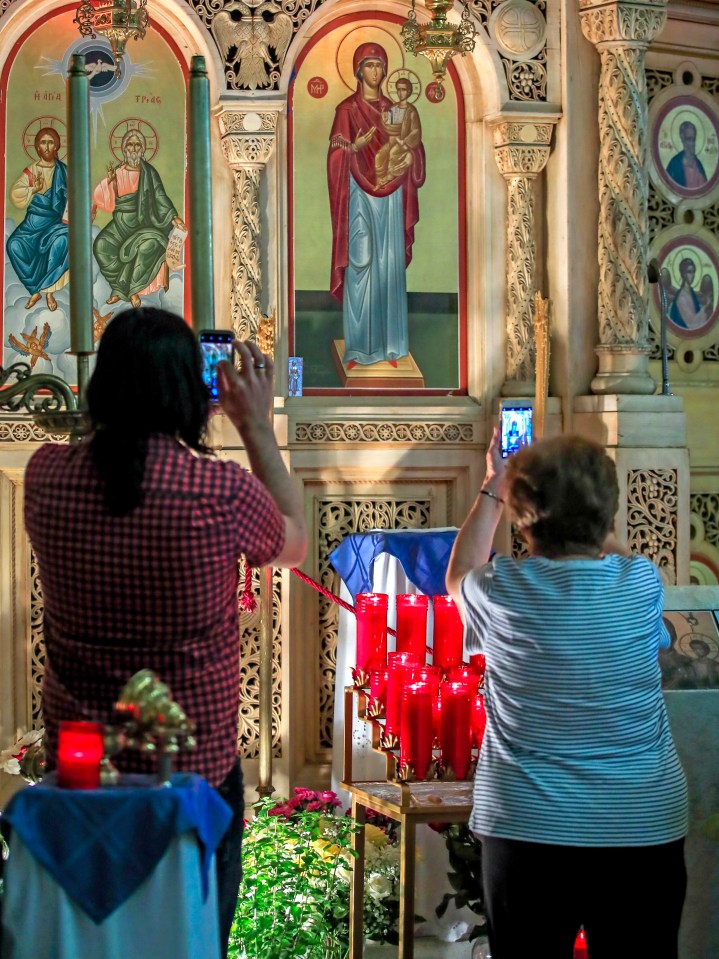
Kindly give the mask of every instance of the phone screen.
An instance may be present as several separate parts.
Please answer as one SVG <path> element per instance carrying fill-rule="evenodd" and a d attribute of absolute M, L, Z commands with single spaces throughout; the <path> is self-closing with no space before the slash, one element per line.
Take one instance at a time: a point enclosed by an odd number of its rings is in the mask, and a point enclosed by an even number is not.
<path fill-rule="evenodd" d="M 233 352 L 232 347 L 233 333 L 228 330 L 206 330 L 199 333 L 200 346 L 203 357 L 203 379 L 210 392 L 211 402 L 217 402 L 219 398 L 217 379 L 217 364 L 222 360 L 231 360 Z"/>
<path fill-rule="evenodd" d="M 501 453 L 504 458 L 516 452 L 522 447 L 528 445 L 532 442 L 532 415 L 533 411 L 531 407 L 509 406 L 501 408 Z"/>

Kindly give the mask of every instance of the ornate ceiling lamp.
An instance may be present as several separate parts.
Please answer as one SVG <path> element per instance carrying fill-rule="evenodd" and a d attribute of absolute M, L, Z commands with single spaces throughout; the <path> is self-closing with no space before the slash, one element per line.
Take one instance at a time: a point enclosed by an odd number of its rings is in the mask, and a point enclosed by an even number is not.
<path fill-rule="evenodd" d="M 122 59 L 127 41 L 131 39 L 139 40 L 144 38 L 149 22 L 149 16 L 146 9 L 147 0 L 83 0 L 78 7 L 74 20 L 82 36 L 94 38 L 98 36 L 104 37 L 110 44 L 116 66 L 116 72 L 120 72 Z"/>
<path fill-rule="evenodd" d="M 468 4 L 463 2 L 460 24 L 453 24 L 447 20 L 447 11 L 454 6 L 454 0 L 424 0 L 431 17 L 430 23 L 419 24 L 416 17 L 415 0 L 412 0 L 410 10 L 401 30 L 405 49 L 415 55 L 421 54 L 429 60 L 435 80 L 441 85 L 445 77 L 447 65 L 451 57 L 473 52 L 478 31 L 470 16 Z"/>

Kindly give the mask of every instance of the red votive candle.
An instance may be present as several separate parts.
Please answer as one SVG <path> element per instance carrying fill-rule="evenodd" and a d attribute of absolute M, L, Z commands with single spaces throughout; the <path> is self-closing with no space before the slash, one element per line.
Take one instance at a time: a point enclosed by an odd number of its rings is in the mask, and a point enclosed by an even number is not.
<path fill-rule="evenodd" d="M 385 731 L 389 734 L 399 735 L 401 726 L 401 696 L 403 687 L 412 680 L 412 667 L 420 666 L 414 653 L 408 652 L 390 652 L 388 656 L 388 674 L 386 696 L 385 719 Z"/>
<path fill-rule="evenodd" d="M 471 722 L 473 745 L 480 751 L 483 739 L 486 725 L 486 712 L 484 702 L 484 695 L 478 694 L 473 697 L 472 702 Z"/>
<path fill-rule="evenodd" d="M 432 701 L 433 695 L 431 685 L 425 682 L 409 682 L 402 690 L 401 714 L 400 759 L 401 768 L 410 766 L 416 780 L 426 779 L 432 756 Z"/>
<path fill-rule="evenodd" d="M 365 686 L 369 680 L 370 670 L 386 667 L 387 657 L 387 621 L 388 595 L 380 593 L 361 593 L 356 595 L 356 659 L 355 682 Z"/>
<path fill-rule="evenodd" d="M 575 941 L 573 955 L 573 959 L 588 959 L 589 955 L 587 945 L 586 935 L 583 929 L 581 929 L 578 934 Z"/>
<path fill-rule="evenodd" d="M 457 779 L 466 779 L 471 759 L 471 703 L 472 691 L 465 683 L 449 681 L 441 685 L 440 744 L 440 754 L 442 765 L 445 770 L 451 769 Z"/>
<path fill-rule="evenodd" d="M 424 663 L 426 659 L 428 596 L 419 594 L 399 594 L 396 598 L 396 651 L 401 652 L 413 652 L 420 663 Z"/>
<path fill-rule="evenodd" d="M 470 687 L 473 694 L 479 690 L 480 676 L 474 667 L 466 664 L 459 665 L 450 667 L 447 673 L 447 679 L 451 682 L 460 682 Z"/>
<path fill-rule="evenodd" d="M 377 670 L 370 671 L 370 706 L 376 711 L 383 713 L 386 709 L 387 687 L 389 672 L 388 668 Z"/>
<path fill-rule="evenodd" d="M 413 666 L 411 670 L 412 682 L 424 682 L 428 683 L 432 691 L 433 696 L 438 695 L 441 678 L 441 671 L 438 667 L 427 665 L 422 665 L 418 666 Z"/>
<path fill-rule="evenodd" d="M 104 754 L 104 726 L 99 723 L 62 721 L 59 727 L 57 761 L 57 781 L 59 786 L 74 789 L 91 789 L 98 788 L 100 784 L 100 764 Z"/>
<path fill-rule="evenodd" d="M 438 749 L 441 730 L 441 684 L 435 696 L 434 696 L 432 704 L 433 724 L 433 732 L 434 744 Z"/>
<path fill-rule="evenodd" d="M 433 606 L 433 665 L 438 666 L 445 670 L 451 667 L 462 663 L 464 627 L 456 604 L 449 595 L 437 595 L 432 598 Z"/>
<path fill-rule="evenodd" d="M 486 658 L 484 654 L 474 654 L 469 657 L 469 664 L 476 670 L 480 677 L 480 685 L 482 685 L 486 668 Z"/>

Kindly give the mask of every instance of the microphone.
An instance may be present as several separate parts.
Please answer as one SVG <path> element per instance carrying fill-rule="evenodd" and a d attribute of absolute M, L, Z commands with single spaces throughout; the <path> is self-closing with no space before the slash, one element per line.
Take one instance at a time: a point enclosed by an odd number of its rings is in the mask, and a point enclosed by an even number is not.
<path fill-rule="evenodd" d="M 666 332 L 668 317 L 668 299 L 665 284 L 665 278 L 666 270 L 660 270 L 657 258 L 652 258 L 647 265 L 647 277 L 650 284 L 659 284 L 661 310 L 660 325 L 661 356 L 662 372 L 662 395 L 672 395 L 669 386 L 668 361 L 668 352 Z"/>

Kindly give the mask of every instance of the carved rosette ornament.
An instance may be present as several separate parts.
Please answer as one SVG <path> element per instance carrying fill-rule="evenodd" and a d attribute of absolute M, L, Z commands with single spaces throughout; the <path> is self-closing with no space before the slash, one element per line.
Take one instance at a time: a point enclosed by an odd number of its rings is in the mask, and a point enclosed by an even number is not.
<path fill-rule="evenodd" d="M 549 155 L 552 130 L 556 117 L 539 121 L 533 118 L 514 118 L 494 120 L 494 146 L 497 165 L 507 184 L 508 198 L 506 257 L 507 290 L 506 309 L 506 379 L 503 389 L 504 395 L 532 395 L 534 391 L 535 363 L 535 342 L 533 324 L 536 250 L 534 216 L 534 180 L 545 167 Z"/>
<path fill-rule="evenodd" d="M 219 118 L 223 154 L 233 173 L 231 272 L 232 280 L 231 305 L 231 326 L 238 339 L 256 339 L 261 320 L 260 297 L 262 286 L 260 251 L 261 246 L 260 187 L 262 173 L 275 147 L 277 119 L 282 103 L 270 103 L 254 109 L 223 106 Z"/>
<path fill-rule="evenodd" d="M 647 109 L 645 54 L 650 42 L 663 26 L 666 16 L 666 0 L 580 0 L 580 16 L 584 36 L 598 48 L 601 61 L 598 108 L 600 141 L 599 180 L 599 280 L 598 303 L 599 342 L 599 372 L 591 386 L 595 393 L 653 393 L 655 385 L 648 372 L 649 341 L 648 333 L 647 237 L 648 225 Z"/>

